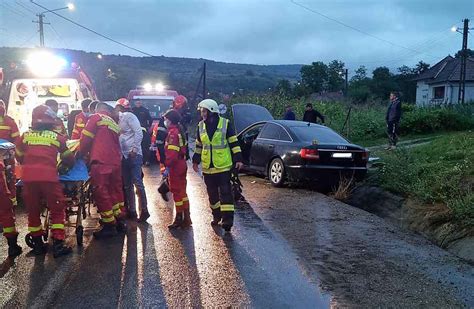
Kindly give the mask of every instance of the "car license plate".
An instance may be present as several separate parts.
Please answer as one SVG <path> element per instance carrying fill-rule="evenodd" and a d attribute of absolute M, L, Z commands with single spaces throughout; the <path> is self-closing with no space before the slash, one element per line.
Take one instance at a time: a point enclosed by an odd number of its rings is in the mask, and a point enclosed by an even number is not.
<path fill-rule="evenodd" d="M 333 153 L 332 156 L 334 158 L 342 158 L 347 159 L 352 158 L 352 153 Z"/>

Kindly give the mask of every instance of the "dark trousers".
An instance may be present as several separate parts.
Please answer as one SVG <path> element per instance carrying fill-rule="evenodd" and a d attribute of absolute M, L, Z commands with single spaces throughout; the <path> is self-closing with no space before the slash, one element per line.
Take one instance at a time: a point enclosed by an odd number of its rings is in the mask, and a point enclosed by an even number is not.
<path fill-rule="evenodd" d="M 398 135 L 399 123 L 397 122 L 388 122 L 387 125 L 387 132 L 389 140 L 389 145 L 392 146 L 396 146 L 396 144 L 398 140 Z"/>
<path fill-rule="evenodd" d="M 135 193 L 134 189 L 135 187 L 138 198 L 140 213 L 148 212 L 147 207 L 147 199 L 146 192 L 143 181 L 142 176 L 142 170 L 143 158 L 139 154 L 134 158 L 122 158 L 122 174 L 124 189 L 124 194 L 126 205 L 126 207 L 130 213 L 137 213 L 135 198 Z"/>
<path fill-rule="evenodd" d="M 214 174 L 204 174 L 204 181 L 206 185 L 207 191 L 209 198 L 210 205 L 213 210 L 219 210 L 225 215 L 230 215 L 233 219 L 234 207 L 234 202 L 232 193 L 231 178 L 231 172 L 231 171 Z"/>
<path fill-rule="evenodd" d="M 151 137 L 149 133 L 143 128 L 142 127 L 143 137 L 141 145 L 143 157 L 143 163 L 150 162 L 150 153 Z"/>

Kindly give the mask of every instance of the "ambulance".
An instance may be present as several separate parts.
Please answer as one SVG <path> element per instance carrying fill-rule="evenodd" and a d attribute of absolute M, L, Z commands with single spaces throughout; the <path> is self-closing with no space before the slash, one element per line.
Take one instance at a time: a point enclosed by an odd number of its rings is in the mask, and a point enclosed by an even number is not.
<path fill-rule="evenodd" d="M 141 101 L 142 105 L 148 109 L 154 121 L 158 120 L 163 114 L 171 108 L 174 100 L 178 96 L 178 92 L 174 90 L 167 90 L 163 84 L 158 83 L 153 87 L 152 83 L 147 83 L 141 86 L 136 89 L 130 90 L 127 98 L 134 108 L 136 101 Z"/>
<path fill-rule="evenodd" d="M 26 60 L 19 64 L 12 63 L 8 71 L 0 68 L 0 98 L 7 104 L 7 114 L 13 118 L 19 126 L 20 132 L 24 132 L 29 129 L 31 122 L 32 110 L 37 106 L 43 104 L 49 99 L 55 99 L 59 104 L 59 110 L 58 115 L 65 121 L 70 111 L 74 110 L 81 109 L 80 102 L 86 98 L 97 99 L 91 80 L 81 67 L 77 63 L 69 62 L 64 58 L 51 52 L 44 50 L 32 52 Z"/>

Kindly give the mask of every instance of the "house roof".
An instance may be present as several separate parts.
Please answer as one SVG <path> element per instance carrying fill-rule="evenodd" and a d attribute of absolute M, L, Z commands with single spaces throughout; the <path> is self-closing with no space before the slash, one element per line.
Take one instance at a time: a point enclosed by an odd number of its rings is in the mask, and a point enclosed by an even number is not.
<path fill-rule="evenodd" d="M 459 82 L 460 78 L 461 62 L 461 58 L 454 58 L 451 56 L 447 56 L 432 67 L 428 69 L 416 77 L 415 76 L 414 80 L 419 81 L 424 81 L 428 83 L 455 82 Z M 466 82 L 474 81 L 474 58 L 470 57 L 471 58 L 467 58 L 466 69 Z"/>

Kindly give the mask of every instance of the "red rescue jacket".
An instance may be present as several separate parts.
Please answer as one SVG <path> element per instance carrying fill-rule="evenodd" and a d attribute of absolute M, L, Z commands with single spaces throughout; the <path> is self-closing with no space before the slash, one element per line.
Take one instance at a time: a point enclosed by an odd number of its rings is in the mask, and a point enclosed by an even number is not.
<path fill-rule="evenodd" d="M 0 139 L 3 139 L 13 143 L 17 145 L 20 139 L 20 135 L 18 127 L 14 120 L 9 116 L 4 115 L 6 116 L 0 116 Z"/>
<path fill-rule="evenodd" d="M 71 135 L 71 139 L 78 139 L 81 137 L 81 133 L 82 131 L 85 127 L 88 120 L 88 118 L 84 112 L 80 112 L 75 118 L 74 127 Z"/>
<path fill-rule="evenodd" d="M 87 123 L 81 134 L 79 151 L 82 156 L 89 154 L 91 164 L 115 165 L 116 166 L 121 165 L 121 153 L 119 139 L 120 127 L 111 116 L 105 113 L 96 113 L 89 118 Z"/>
<path fill-rule="evenodd" d="M 59 153 L 61 159 L 66 165 L 71 166 L 74 164 L 74 154 L 66 147 L 66 138 L 56 132 L 45 130 L 41 131 L 31 130 L 24 133 L 21 138 L 16 150 L 18 160 L 22 166 L 22 180 L 26 182 L 54 182 L 58 181 L 58 173 L 57 166 Z"/>
<path fill-rule="evenodd" d="M 168 133 L 165 144 L 165 158 L 166 156 L 165 166 L 172 168 L 176 165 L 178 161 L 186 161 L 187 148 L 187 144 L 184 136 L 180 132 L 178 126 L 172 124 L 168 129 Z"/>

